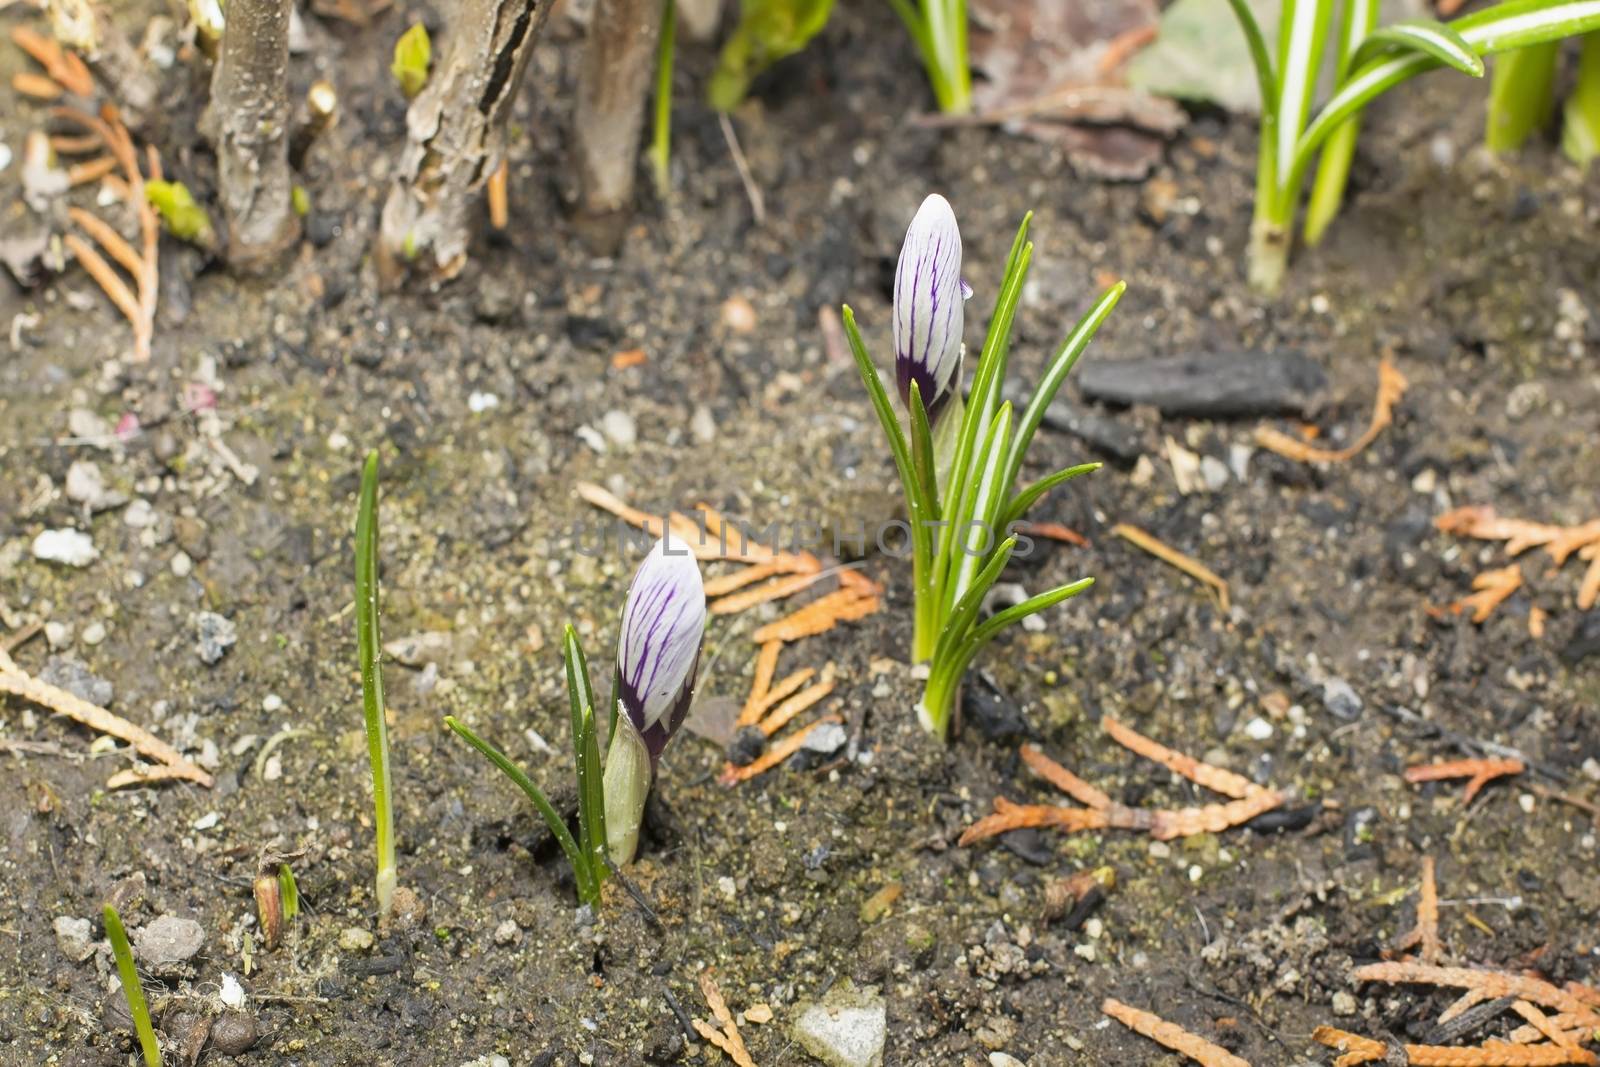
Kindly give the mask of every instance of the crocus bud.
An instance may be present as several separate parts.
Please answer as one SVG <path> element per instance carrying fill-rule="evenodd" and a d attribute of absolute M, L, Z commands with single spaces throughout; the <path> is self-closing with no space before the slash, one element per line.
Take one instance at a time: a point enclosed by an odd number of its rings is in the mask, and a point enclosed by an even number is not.
<path fill-rule="evenodd" d="M 898 262 L 893 296 L 896 381 L 902 400 L 909 406 L 910 383 L 915 380 L 926 407 L 930 424 L 934 423 L 954 390 L 959 389 L 963 346 L 964 302 L 973 292 L 961 278 L 962 248 L 959 230 L 952 207 L 943 197 L 933 193 L 925 199 L 909 226 Z"/>
<path fill-rule="evenodd" d="M 690 705 L 706 619 L 705 593 L 699 567 L 686 543 L 669 537 L 656 543 L 635 574 L 622 615 L 617 661 L 616 725 L 607 756 L 604 781 L 608 849 L 614 862 L 625 863 L 633 858 L 645 802 L 660 753 L 686 717 Z"/>

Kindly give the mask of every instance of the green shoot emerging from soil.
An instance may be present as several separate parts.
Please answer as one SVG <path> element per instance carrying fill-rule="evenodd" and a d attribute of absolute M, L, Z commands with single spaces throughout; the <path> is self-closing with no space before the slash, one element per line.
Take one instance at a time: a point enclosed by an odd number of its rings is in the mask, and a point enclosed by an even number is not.
<path fill-rule="evenodd" d="M 298 886 L 289 864 L 285 862 L 280 864 L 277 876 L 279 885 L 282 910 L 284 921 L 292 921 L 297 917 L 299 910 Z"/>
<path fill-rule="evenodd" d="M 1580 166 L 1585 166 L 1600 153 L 1600 32 L 1593 32 L 1585 36 L 1581 49 L 1577 82 L 1564 107 L 1562 138 L 1562 147 L 1566 155 Z"/>
<path fill-rule="evenodd" d="M 1486 111 L 1485 143 L 1491 152 L 1505 153 L 1517 151 L 1533 133 L 1547 125 L 1553 113 L 1555 76 L 1560 42 L 1551 41 L 1504 54 L 1496 58 L 1493 67 L 1489 100 Z"/>
<path fill-rule="evenodd" d="M 950 114 L 963 114 L 972 111 L 971 77 L 968 56 L 968 26 L 965 0 L 889 0 L 906 27 L 919 51 L 940 110 Z"/>
<path fill-rule="evenodd" d="M 672 100 L 672 84 L 676 39 L 676 5 L 674 0 L 663 0 L 662 21 L 658 46 L 652 141 L 648 154 L 652 169 L 658 198 L 665 201 L 670 193 L 671 110 Z"/>
<path fill-rule="evenodd" d="M 614 863 L 626 864 L 634 858 L 645 805 L 659 756 L 686 716 L 692 697 L 706 615 L 704 590 L 697 564 L 685 546 L 659 540 L 635 575 L 622 616 L 610 722 L 610 743 L 602 773 L 592 679 L 576 631 L 570 625 L 565 629 L 563 654 L 571 720 L 577 805 L 577 835 L 571 834 L 565 817 L 515 763 L 453 716 L 445 719 L 447 725 L 511 779 L 527 795 L 564 852 L 574 875 L 580 903 L 597 907 L 602 886 Z"/>
<path fill-rule="evenodd" d="M 378 453 L 374 450 L 366 456 L 361 483 L 355 537 L 356 565 L 356 613 L 358 648 L 369 761 L 373 777 L 377 863 L 376 893 L 381 918 L 389 915 L 397 879 L 386 714 L 380 658 L 378 546 Z"/>
<path fill-rule="evenodd" d="M 825 26 L 833 8 L 833 0 L 741 0 L 739 23 L 723 47 L 707 91 L 711 105 L 719 111 L 731 111 L 742 102 L 753 79 L 781 59 L 799 51 Z"/>
<path fill-rule="evenodd" d="M 126 998 L 146 1067 L 161 1067 L 162 1061 L 160 1047 L 153 1028 L 148 1007 L 137 972 L 126 932 L 115 908 L 109 904 L 104 907 L 103 920 L 118 970 L 120 982 Z"/>
<path fill-rule="evenodd" d="M 971 292 L 961 277 L 961 241 L 953 211 L 941 196 L 928 196 L 910 227 L 897 269 L 894 300 L 897 387 L 908 414 L 909 437 L 894 412 L 848 305 L 842 319 L 860 372 L 893 453 L 909 513 L 915 604 L 912 658 L 931 670 L 918 712 L 925 729 L 946 738 L 961 679 L 975 654 L 1007 626 L 1084 591 L 1094 580 L 1087 578 L 1044 592 L 980 621 L 982 604 L 1018 545 L 1016 526 L 1030 508 L 1050 489 L 1099 467 L 1096 462 L 1064 468 L 1014 492 L 1030 442 L 1056 392 L 1126 288 L 1120 281 L 1104 293 L 1063 342 L 1020 416 L 1015 416 L 1010 402 L 1001 403 L 1012 324 L 1033 251 L 1027 236 L 1031 215 L 1024 218 L 1014 242 L 969 396 L 962 398 L 963 304 Z"/>
<path fill-rule="evenodd" d="M 431 41 L 425 25 L 420 22 L 414 24 L 397 39 L 391 65 L 391 74 L 408 100 L 415 98 L 426 84 L 431 62 Z"/>
<path fill-rule="evenodd" d="M 1323 149 L 1313 208 L 1307 220 L 1309 240 L 1319 238 L 1341 202 L 1355 136 L 1351 124 L 1372 99 L 1416 74 L 1445 65 L 1475 77 L 1484 74 L 1483 57 L 1552 41 L 1600 27 L 1600 0 L 1510 0 L 1446 23 L 1421 18 L 1374 29 L 1376 0 L 1348 0 L 1337 48 L 1339 79 L 1334 93 L 1313 117 L 1316 76 L 1332 25 L 1334 0 L 1284 0 L 1275 64 L 1246 0 L 1228 0 L 1249 43 L 1262 101 L 1255 209 L 1248 254 L 1250 284 L 1264 292 L 1277 292 L 1286 269 L 1293 223 L 1308 167 Z"/>

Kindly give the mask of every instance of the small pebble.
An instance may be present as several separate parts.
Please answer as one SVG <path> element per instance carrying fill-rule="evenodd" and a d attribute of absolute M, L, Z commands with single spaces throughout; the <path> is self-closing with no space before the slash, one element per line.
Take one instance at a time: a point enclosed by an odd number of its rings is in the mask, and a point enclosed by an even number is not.
<path fill-rule="evenodd" d="M 1270 722 L 1258 716 L 1250 720 L 1244 727 L 1244 731 L 1249 738 L 1258 741 L 1265 741 L 1273 737 L 1274 727 Z"/>
<path fill-rule="evenodd" d="M 106 626 L 96 619 L 85 626 L 81 634 L 81 639 L 86 645 L 93 646 L 102 643 L 107 635 Z"/>
<path fill-rule="evenodd" d="M 637 430 L 635 420 L 628 413 L 614 408 L 603 415 L 600 422 L 600 429 L 607 441 L 619 449 L 625 451 L 633 447 L 637 440 Z"/>
<path fill-rule="evenodd" d="M 74 962 L 81 962 L 89 958 L 94 952 L 94 946 L 91 939 L 91 925 L 88 919 L 63 916 L 59 916 L 54 920 L 53 927 L 58 946 L 63 954 Z"/>
<path fill-rule="evenodd" d="M 205 611 L 193 616 L 198 637 L 197 651 L 202 661 L 208 665 L 215 665 L 237 641 L 237 631 L 233 621 L 213 612 Z"/>
<path fill-rule="evenodd" d="M 520 941 L 522 932 L 515 920 L 508 918 L 500 923 L 496 928 L 493 935 L 494 940 L 497 945 L 513 945 Z"/>
<path fill-rule="evenodd" d="M 174 576 L 184 578 L 190 575 L 193 569 L 193 561 L 186 552 L 180 550 L 173 557 L 170 564 L 170 569 Z"/>
<path fill-rule="evenodd" d="M 239 1011 L 224 1012 L 213 1022 L 210 1035 L 211 1046 L 217 1051 L 228 1056 L 239 1056 L 255 1045 L 259 1038 L 259 1029 L 253 1016 Z"/>
<path fill-rule="evenodd" d="M 203 945 L 205 938 L 204 929 L 194 920 L 165 913 L 137 931 L 134 940 L 139 961 L 148 966 L 185 962 L 197 954 Z"/>
<path fill-rule="evenodd" d="M 374 936 L 370 931 L 357 927 L 346 927 L 339 935 L 339 947 L 348 952 L 361 952 L 370 949 L 374 942 Z"/>
<path fill-rule="evenodd" d="M 716 438 L 717 429 L 714 417 L 709 407 L 703 404 L 696 406 L 690 421 L 691 434 L 697 443 L 708 444 Z"/>
<path fill-rule="evenodd" d="M 32 544 L 32 554 L 39 560 L 80 568 L 88 566 L 99 558 L 99 553 L 89 535 L 78 530 L 64 529 L 44 530 L 36 536 Z"/>

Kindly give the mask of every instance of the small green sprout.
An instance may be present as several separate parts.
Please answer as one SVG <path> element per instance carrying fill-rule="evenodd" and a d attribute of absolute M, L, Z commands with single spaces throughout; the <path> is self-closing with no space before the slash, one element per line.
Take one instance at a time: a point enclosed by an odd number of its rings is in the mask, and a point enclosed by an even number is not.
<path fill-rule="evenodd" d="M 431 41 L 425 25 L 419 22 L 412 25 L 396 42 L 390 71 L 407 100 L 413 99 L 419 94 L 427 82 L 431 60 Z"/>
<path fill-rule="evenodd" d="M 156 209 L 169 233 L 181 240 L 203 247 L 210 247 L 215 244 L 215 234 L 207 213 L 194 199 L 184 183 L 153 179 L 145 182 L 146 199 Z"/>
<path fill-rule="evenodd" d="M 291 205 L 296 215 L 304 219 L 311 211 L 311 202 L 308 191 L 303 185 L 295 184 L 291 190 Z"/>
<path fill-rule="evenodd" d="M 1554 93 L 1559 41 L 1549 41 L 1496 56 L 1493 67 L 1485 125 L 1485 144 L 1492 153 L 1503 154 L 1519 150 L 1530 136 L 1548 124 L 1554 112 Z"/>
<path fill-rule="evenodd" d="M 158 1041 L 153 1028 L 148 1006 L 137 972 L 126 932 L 114 906 L 106 904 L 103 913 L 104 923 L 116 963 L 121 985 L 126 998 L 146 1067 L 161 1067 L 163 1062 Z"/>
<path fill-rule="evenodd" d="M 363 690 L 363 708 L 374 794 L 377 866 L 376 893 L 380 917 L 388 917 L 397 880 L 392 804 L 392 792 L 381 664 L 381 645 L 379 629 L 379 575 L 377 561 L 378 527 L 378 453 L 374 449 L 366 457 L 361 480 L 355 536 L 356 570 L 356 613 L 359 663 Z"/>
<path fill-rule="evenodd" d="M 1255 208 L 1248 254 L 1250 284 L 1264 292 L 1277 292 L 1286 270 L 1293 224 L 1308 170 L 1321 152 L 1314 210 L 1307 220 L 1311 238 L 1320 237 L 1342 200 L 1355 134 L 1344 132 L 1345 143 L 1329 140 L 1354 120 L 1371 100 L 1418 73 L 1446 66 L 1472 76 L 1483 76 L 1485 56 L 1521 49 L 1600 28 L 1600 5 L 1591 0 L 1507 0 L 1446 23 L 1425 19 L 1410 20 L 1375 29 L 1377 0 L 1348 0 L 1338 46 L 1339 77 L 1334 93 L 1313 116 L 1318 68 L 1332 27 L 1334 0 L 1284 0 L 1276 61 L 1246 0 L 1228 0 L 1248 43 L 1262 102 Z"/>
<path fill-rule="evenodd" d="M 1584 37 L 1580 53 L 1577 83 L 1565 104 L 1563 113 L 1562 148 L 1566 155 L 1581 167 L 1600 155 L 1600 32 L 1592 32 Z"/>
<path fill-rule="evenodd" d="M 905 25 L 921 55 L 923 64 L 941 111 L 951 114 L 968 113 L 972 108 L 971 76 L 968 54 L 968 26 L 966 0 L 889 0 Z"/>
<path fill-rule="evenodd" d="M 191 20 L 195 26 L 197 39 L 206 54 L 213 56 L 224 29 L 225 22 L 223 6 L 220 0 L 188 0 L 188 9 Z"/>
<path fill-rule="evenodd" d="M 672 85 L 676 38 L 676 5 L 674 0 L 663 0 L 662 23 L 658 42 L 657 73 L 652 144 L 649 153 L 658 197 L 665 200 L 670 192 L 670 164 Z"/>
<path fill-rule="evenodd" d="M 799 51 L 825 26 L 833 7 L 833 0 L 743 0 L 739 24 L 724 45 L 710 82 L 708 94 L 711 105 L 719 111 L 731 111 L 742 102 L 754 78 L 780 60 Z"/>
<path fill-rule="evenodd" d="M 298 916 L 300 905 L 297 882 L 289 864 L 285 863 L 280 863 L 277 875 L 283 914 L 285 921 L 292 921 Z"/>
<path fill-rule="evenodd" d="M 925 730 L 946 739 L 962 679 L 975 654 L 1009 625 L 1087 590 L 1094 579 L 1084 578 L 1037 595 L 980 621 L 981 608 L 1019 543 L 1015 527 L 1033 505 L 1052 488 L 1100 467 L 1092 462 L 1062 469 L 1014 492 L 1030 442 L 1056 392 L 1126 288 L 1120 281 L 1105 292 L 1062 343 L 1021 415 L 1014 415 L 1011 402 L 1001 403 L 1012 325 L 1033 252 L 1027 237 L 1031 214 L 1024 218 L 1014 241 L 969 396 L 962 400 L 964 302 L 972 293 L 961 277 L 961 239 L 953 211 L 943 196 L 927 196 L 908 230 L 897 268 L 893 301 L 896 383 L 909 417 L 909 442 L 893 409 L 848 306 L 843 309 L 843 322 L 857 366 L 891 448 L 907 505 L 915 597 L 912 660 L 930 667 L 918 713 Z"/>

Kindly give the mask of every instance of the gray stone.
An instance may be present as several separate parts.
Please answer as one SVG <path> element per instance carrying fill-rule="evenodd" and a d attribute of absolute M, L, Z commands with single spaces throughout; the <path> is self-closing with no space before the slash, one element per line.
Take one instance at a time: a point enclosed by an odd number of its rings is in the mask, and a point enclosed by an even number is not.
<path fill-rule="evenodd" d="M 857 988 L 847 980 L 831 988 L 820 1001 L 800 1005 L 790 1033 L 802 1047 L 829 1067 L 882 1067 L 886 1032 L 886 1006 L 875 987 Z"/>
<path fill-rule="evenodd" d="M 1323 683 L 1322 698 L 1326 709 L 1336 717 L 1348 721 L 1359 718 L 1363 707 L 1363 702 L 1348 682 L 1341 678 L 1330 678 Z"/>
<path fill-rule="evenodd" d="M 91 936 L 91 925 L 88 919 L 60 916 L 54 920 L 53 927 L 58 946 L 64 955 L 74 962 L 81 962 L 89 958 L 95 951 Z"/>
<path fill-rule="evenodd" d="M 141 963 L 153 967 L 186 962 L 198 953 L 204 942 L 204 930 L 196 920 L 164 914 L 140 929 L 134 936 L 136 953 Z"/>
<path fill-rule="evenodd" d="M 208 665 L 215 665 L 237 641 L 237 631 L 234 623 L 221 615 L 208 611 L 198 613 L 194 618 L 198 637 L 197 650 L 202 661 Z"/>
<path fill-rule="evenodd" d="M 51 656 L 38 674 L 39 680 L 67 691 L 83 700 L 106 708 L 114 698 L 114 688 L 112 683 L 93 674 L 81 661 L 69 655 Z"/>

